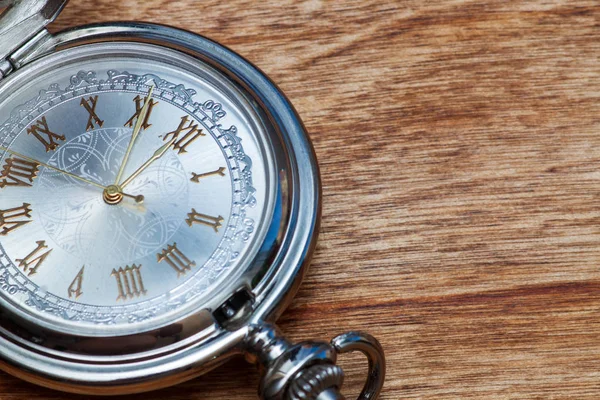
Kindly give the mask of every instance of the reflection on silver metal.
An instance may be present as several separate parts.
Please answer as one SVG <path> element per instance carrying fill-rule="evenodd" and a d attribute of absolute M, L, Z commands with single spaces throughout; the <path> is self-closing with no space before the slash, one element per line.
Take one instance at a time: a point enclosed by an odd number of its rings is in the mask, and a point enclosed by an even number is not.
<path fill-rule="evenodd" d="M 85 189 L 41 166 L 38 182 L 25 190 L 42 192 L 36 197 L 25 191 L 23 196 L 32 199 L 36 219 L 30 225 L 46 236 L 38 238 L 52 244 L 53 256 L 70 253 L 74 263 L 49 277 L 42 291 L 39 280 L 53 271 L 51 258 L 32 279 L 15 270 L 12 258 L 21 258 L 22 239 L 15 233 L 0 241 L 0 366 L 11 373 L 38 384 L 75 393 L 120 394 L 147 391 L 182 382 L 218 366 L 240 352 L 265 368 L 260 393 L 264 399 L 299 400 L 340 400 L 343 371 L 334 365 L 338 353 L 357 350 L 367 354 L 371 371 L 361 399 L 375 399 L 383 382 L 385 367 L 382 349 L 371 336 L 353 333 L 340 336 L 331 343 L 309 342 L 293 345 L 282 337 L 271 325 L 291 301 L 302 280 L 315 247 L 321 207 L 319 174 L 315 156 L 304 128 L 292 105 L 267 77 L 240 56 L 214 42 L 192 33 L 154 24 L 130 23 L 90 25 L 51 35 L 44 28 L 64 7 L 66 0 L 17 0 L 0 16 L 0 146 L 10 147 L 68 169 L 79 155 L 97 157 L 108 169 L 105 177 L 100 169 L 90 169 L 97 180 L 110 179 L 117 139 L 126 143 L 131 131 L 122 125 L 131 115 L 132 97 L 146 93 L 150 84 L 156 85 L 157 115 L 164 112 L 177 118 L 189 115 L 207 135 L 201 148 L 213 148 L 216 163 L 208 166 L 192 151 L 165 156 L 157 166 L 168 163 L 167 184 L 180 183 L 182 189 L 173 194 L 148 178 L 157 195 L 146 194 L 143 207 L 126 198 L 117 205 L 106 205 L 95 187 Z M 138 247 L 139 237 L 130 235 L 115 242 L 113 255 L 101 245 L 83 251 L 61 235 L 80 221 L 71 211 L 94 213 L 101 209 L 132 228 L 138 219 L 157 220 L 161 233 L 150 230 L 146 238 L 161 240 Z M 84 283 L 104 267 L 110 270 L 93 281 L 114 291 L 118 289 L 109 271 L 139 262 L 144 257 L 143 273 L 145 297 L 116 301 L 117 296 Z M 66 136 L 55 151 L 46 153 L 40 143 L 29 146 L 21 135 L 38 117 L 47 116 L 52 128 Z M 198 224 L 186 225 L 183 220 L 196 204 L 187 204 L 188 194 L 202 189 L 220 193 L 216 196 L 199 196 L 203 202 L 227 207 L 227 211 L 196 209 L 198 214 L 225 218 L 218 230 Z M 181 277 L 170 268 L 154 268 L 150 259 L 175 242 L 196 265 Z M 156 118 L 153 136 L 144 131 L 142 149 L 155 149 L 176 126 L 165 126 L 167 119 Z M 95 111 L 104 123 L 86 133 L 87 112 L 80 106 L 82 96 L 102 96 Z M 90 195 L 93 201 L 86 209 L 62 201 L 56 184 L 74 199 Z M 222 179 L 204 178 L 199 183 L 189 179 L 192 171 L 199 174 L 222 167 L 226 170 Z M 69 219 L 55 223 L 55 211 L 67 207 Z M 180 225 L 162 225 L 168 213 L 177 214 Z M 61 116 L 81 115 L 81 128 Z M 204 236 L 170 236 L 193 229 Z M 74 285 L 85 264 L 82 286 Z M 3 194 L 0 198 L 1 205 L 16 196 Z M 150 155 L 141 151 L 136 157 L 142 162 Z M 212 284 L 201 285 L 203 279 L 214 279 Z M 186 240 L 197 245 L 183 248 Z M 108 132 L 110 140 L 99 140 Z M 127 189 L 137 188 L 134 180 Z M 0 152 L 0 162 L 8 155 Z"/>
<path fill-rule="evenodd" d="M 331 343 L 339 354 L 357 351 L 362 352 L 367 357 L 369 365 L 369 369 L 367 381 L 358 399 L 373 399 L 377 398 L 382 388 L 385 379 L 386 367 L 384 353 L 383 349 L 379 342 L 372 336 L 368 334 L 360 332 L 350 332 L 340 335 L 333 339 Z"/>
<path fill-rule="evenodd" d="M 273 325 L 264 324 L 252 326 L 246 339 L 245 346 L 250 361 L 260 364 L 263 372 L 259 393 L 262 400 L 306 400 L 345 399 L 340 393 L 344 376 L 343 371 L 336 364 L 337 354 L 358 351 L 366 355 L 369 363 L 369 369 L 367 381 L 358 400 L 376 399 L 383 385 L 385 374 L 385 359 L 382 347 L 376 339 L 368 334 L 357 332 L 350 332 L 334 338 L 330 344 L 322 342 L 304 342 L 294 345 L 287 341 Z"/>
<path fill-rule="evenodd" d="M 291 383 L 287 391 L 289 400 L 301 400 L 321 397 L 326 393 L 336 393 L 340 398 L 339 391 L 343 384 L 344 374 L 342 368 L 336 365 L 323 365 L 317 364 L 307 368 L 297 375 L 295 379 Z"/>
<path fill-rule="evenodd" d="M 228 130 L 245 139 L 244 145 L 230 146 L 237 138 L 223 129 L 207 107 L 221 92 L 187 88 L 195 83 L 185 72 L 168 63 L 169 51 L 161 50 L 162 62 L 152 63 L 152 74 L 135 74 L 143 57 L 151 64 L 156 53 L 148 51 L 147 46 L 113 46 L 96 44 L 81 54 L 74 48 L 62 55 L 70 60 L 70 66 L 41 70 L 27 84 L 39 87 L 34 97 L 19 90 L 19 76 L 7 83 L 7 89 L 0 97 L 15 103 L 8 119 L 0 122 L 0 137 L 22 153 L 40 152 L 33 159 L 42 167 L 31 190 L 17 192 L 4 190 L 0 199 L 0 208 L 10 208 L 15 197 L 32 205 L 38 216 L 34 221 L 37 239 L 54 243 L 57 247 L 51 261 L 64 275 L 53 273 L 28 281 L 19 280 L 20 271 L 5 260 L 14 260 L 21 247 L 28 245 L 28 236 L 6 238 L 0 245 L 0 264 L 20 289 L 8 299 L 28 312 L 55 329 L 86 334 L 85 324 L 104 325 L 104 334 L 130 334 L 168 322 L 160 317 L 206 304 L 200 299 L 220 290 L 215 284 L 240 270 L 240 263 L 255 241 L 259 246 L 267 227 L 263 223 L 273 201 L 265 176 L 270 167 L 271 155 L 245 151 L 253 139 L 260 140 L 264 132 L 254 130 L 239 117 L 244 110 L 222 100 L 222 120 L 232 124 Z M 122 126 L 135 107 L 133 100 L 140 93 L 146 93 L 148 85 L 158 85 L 153 98 L 161 104 L 154 112 L 151 127 L 136 143 L 127 175 L 141 165 L 144 172 L 127 187 L 145 198 L 145 209 L 132 207 L 132 200 L 121 202 L 120 189 L 115 197 L 103 189 L 114 182 L 116 170 L 124 158 L 133 129 Z M 209 134 L 201 144 L 183 156 L 165 148 L 164 157 L 146 169 L 145 161 L 165 144 L 162 136 L 180 122 L 179 113 L 189 113 Z M 114 302 L 119 297 L 109 271 L 134 264 L 144 265 L 144 281 L 150 297 L 140 302 Z M 158 252 L 175 240 L 199 265 L 183 282 L 162 269 L 152 268 Z M 191 205 L 226 218 L 225 227 L 216 232 L 212 229 L 191 229 L 184 223 Z M 74 277 L 81 265 L 88 265 L 87 281 L 96 282 L 77 300 L 61 298 L 66 281 L 62 276 Z M 188 172 L 199 165 L 227 165 L 228 179 L 213 181 L 208 185 L 193 185 Z M 104 127 L 86 131 L 88 113 L 80 106 L 83 93 L 99 97 L 97 111 L 105 119 Z M 95 71 L 83 70 L 82 63 L 90 61 L 90 52 L 95 58 Z M 40 122 L 44 122 L 43 136 L 34 137 L 29 134 Z M 177 76 L 176 84 L 163 78 L 163 73 Z M 118 55 L 130 49 L 136 59 Z M 98 328 L 89 325 L 88 334 L 93 334 Z M 118 72 L 117 67 L 126 67 L 130 73 Z M 100 185 L 100 189 L 91 188 L 89 182 Z M 182 61 L 177 52 L 171 59 Z M 125 188 L 128 178 L 118 186 Z M 22 125 L 30 127 L 24 133 Z"/>
<path fill-rule="evenodd" d="M 2 15 L 0 19 L 0 53 L 0 61 L 5 59 L 13 52 L 38 33 L 49 23 L 54 20 L 66 4 L 68 0 L 13 0 L 15 1 L 5 2 L 4 6 L 10 6 Z"/>
<path fill-rule="evenodd" d="M 147 54 L 148 62 L 136 64 L 135 68 L 155 70 L 158 65 L 167 63 L 197 74 L 195 88 L 219 88 L 221 98 L 230 104 L 225 111 L 215 100 L 199 104 L 199 110 L 214 122 L 210 125 L 232 150 L 239 149 L 242 142 L 246 153 L 253 147 L 252 161 L 255 170 L 263 163 L 268 174 L 263 180 L 269 199 L 260 209 L 265 211 L 255 220 L 260 222 L 260 231 L 244 222 L 238 237 L 243 241 L 254 236 L 250 246 L 238 255 L 236 269 L 201 301 L 181 303 L 188 310 L 175 319 L 151 318 L 133 330 L 134 325 L 114 324 L 99 329 L 79 321 L 64 323 L 54 317 L 52 324 L 17 309 L 7 310 L 0 324 L 0 357 L 11 366 L 11 372 L 34 382 L 63 390 L 82 393 L 113 394 L 145 391 L 167 386 L 206 372 L 235 354 L 247 332 L 249 323 L 274 320 L 290 302 L 299 285 L 314 248 L 320 213 L 320 191 L 316 161 L 304 129 L 292 107 L 278 90 L 263 74 L 236 54 L 200 36 L 168 27 L 147 24 L 123 23 L 115 25 L 90 26 L 67 31 L 39 43 L 34 57 L 0 83 L 0 112 L 6 115 L 19 104 L 10 103 L 10 96 L 24 88 L 32 87 L 33 78 L 51 71 L 56 79 L 57 65 L 68 66 L 82 57 L 90 57 L 90 65 L 98 67 L 98 61 L 114 63 L 121 58 L 109 55 Z M 253 303 L 235 314 L 235 327 L 216 322 L 211 310 L 216 310 L 240 289 L 249 290 Z M 12 293 L 20 290 L 6 270 L 0 277 L 1 287 Z M 101 84 L 85 73 L 72 81 L 76 87 Z M 226 124 L 225 112 L 238 114 L 236 126 L 248 131 L 242 133 Z M 41 80 L 46 86 L 38 101 L 44 101 L 55 92 L 47 92 L 48 81 Z M 192 92 L 182 92 L 179 85 L 163 88 L 168 92 L 180 91 L 184 98 Z M 79 264 L 65 281 L 65 289 L 78 272 Z M 13 137 L 0 138 L 2 145 L 12 143 Z M 81 111 L 83 131 L 87 120 L 85 112 Z M 178 73 L 178 80 L 189 79 Z M 83 110 L 77 102 L 74 109 Z M 117 307 L 129 307 L 128 302 Z"/>

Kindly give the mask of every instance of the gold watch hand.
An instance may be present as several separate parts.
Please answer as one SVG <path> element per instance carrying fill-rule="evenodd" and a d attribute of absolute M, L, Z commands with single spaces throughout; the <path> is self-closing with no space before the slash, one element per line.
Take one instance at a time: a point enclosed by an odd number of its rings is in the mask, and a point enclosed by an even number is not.
<path fill-rule="evenodd" d="M 4 147 L 0 147 L 0 151 L 5 151 L 16 156 L 30 161 L 45 167 L 49 168 L 78 180 L 97 187 L 101 189 L 105 189 L 106 188 L 102 185 L 69 172 L 39 161 L 30 157 L 24 155 L 17 152 Z"/>
<path fill-rule="evenodd" d="M 131 151 L 136 140 L 139 134 L 147 113 L 151 99 L 154 88 L 154 85 L 152 85 L 149 90 L 144 104 L 136 121 L 132 135 L 125 154 L 116 178 L 114 184 L 117 185 L 121 178 L 130 155 Z"/>
<path fill-rule="evenodd" d="M 87 179 L 45 163 L 17 152 L 4 147 L 0 146 L 0 151 L 4 151 L 21 158 L 28 160 L 37 164 L 56 171 L 63 174 L 83 182 L 94 186 L 104 190 L 108 188 L 96 182 Z M 135 196 L 127 194 L 121 192 L 121 195 L 132 198 L 139 203 L 143 202 L 144 198 L 142 195 Z"/>
<path fill-rule="evenodd" d="M 162 157 L 178 138 L 174 137 L 168 142 L 163 145 L 158 149 L 154 153 L 150 159 L 149 159 L 143 164 L 130 176 L 126 179 L 118 186 L 122 189 L 125 187 L 133 180 L 151 164 L 158 159 Z"/>

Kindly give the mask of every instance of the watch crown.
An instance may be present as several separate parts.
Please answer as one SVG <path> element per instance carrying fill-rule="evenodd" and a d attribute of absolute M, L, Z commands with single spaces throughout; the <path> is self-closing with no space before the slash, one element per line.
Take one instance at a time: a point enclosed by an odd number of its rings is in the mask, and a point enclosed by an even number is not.
<path fill-rule="evenodd" d="M 300 372 L 295 380 L 293 380 L 288 390 L 288 398 L 291 400 L 315 400 L 325 391 L 332 388 L 340 389 L 343 383 L 344 375 L 343 371 L 339 366 L 333 365 L 315 365 Z"/>
<path fill-rule="evenodd" d="M 258 324 L 250 326 L 245 342 L 245 349 L 248 360 L 261 365 L 262 377 L 259 390 L 259 397 L 264 400 L 341 400 L 345 398 L 340 392 L 344 377 L 342 369 L 335 365 L 338 354 L 356 351 L 363 353 L 368 358 L 369 370 L 367 381 L 359 398 L 361 400 L 376 400 L 382 387 L 385 375 L 385 359 L 382 347 L 376 339 L 368 334 L 357 332 L 350 332 L 337 336 L 329 343 L 314 341 L 304 342 L 294 345 L 284 338 L 275 326 L 268 324 Z"/>

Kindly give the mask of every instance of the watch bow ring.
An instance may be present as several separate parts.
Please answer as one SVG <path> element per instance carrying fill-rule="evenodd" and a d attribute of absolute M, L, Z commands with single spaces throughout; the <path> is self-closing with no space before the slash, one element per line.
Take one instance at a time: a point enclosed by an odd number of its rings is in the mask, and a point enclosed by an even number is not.
<path fill-rule="evenodd" d="M 148 391 L 189 380 L 241 354 L 262 369 L 259 398 L 271 400 L 342 400 L 343 371 L 336 364 L 338 354 L 356 350 L 366 355 L 370 370 L 360 399 L 376 399 L 385 377 L 385 358 L 380 344 L 369 334 L 353 332 L 338 336 L 329 343 L 316 341 L 293 344 L 272 324 L 291 301 L 305 273 L 316 244 L 321 206 L 320 182 L 316 158 L 302 122 L 287 99 L 262 72 L 231 50 L 199 35 L 171 27 L 135 22 L 87 25 L 52 34 L 45 29 L 67 4 L 67 0 L 18 0 L 0 2 L 6 8 L 0 16 L 0 368 L 33 383 L 68 392 L 91 394 L 121 394 Z"/>

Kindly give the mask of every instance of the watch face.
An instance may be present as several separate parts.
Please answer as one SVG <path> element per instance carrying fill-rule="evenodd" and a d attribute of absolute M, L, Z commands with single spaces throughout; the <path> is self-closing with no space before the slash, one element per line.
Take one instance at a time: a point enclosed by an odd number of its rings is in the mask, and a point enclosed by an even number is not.
<path fill-rule="evenodd" d="M 200 308 L 206 299 L 219 296 L 220 289 L 239 277 L 259 249 L 273 210 L 273 156 L 259 118 L 233 85 L 209 67 L 176 52 L 144 44 L 104 43 L 64 50 L 8 80 L 0 94 L 0 302 L 21 315 L 56 330 L 94 335 L 135 332 L 164 324 Z"/>

